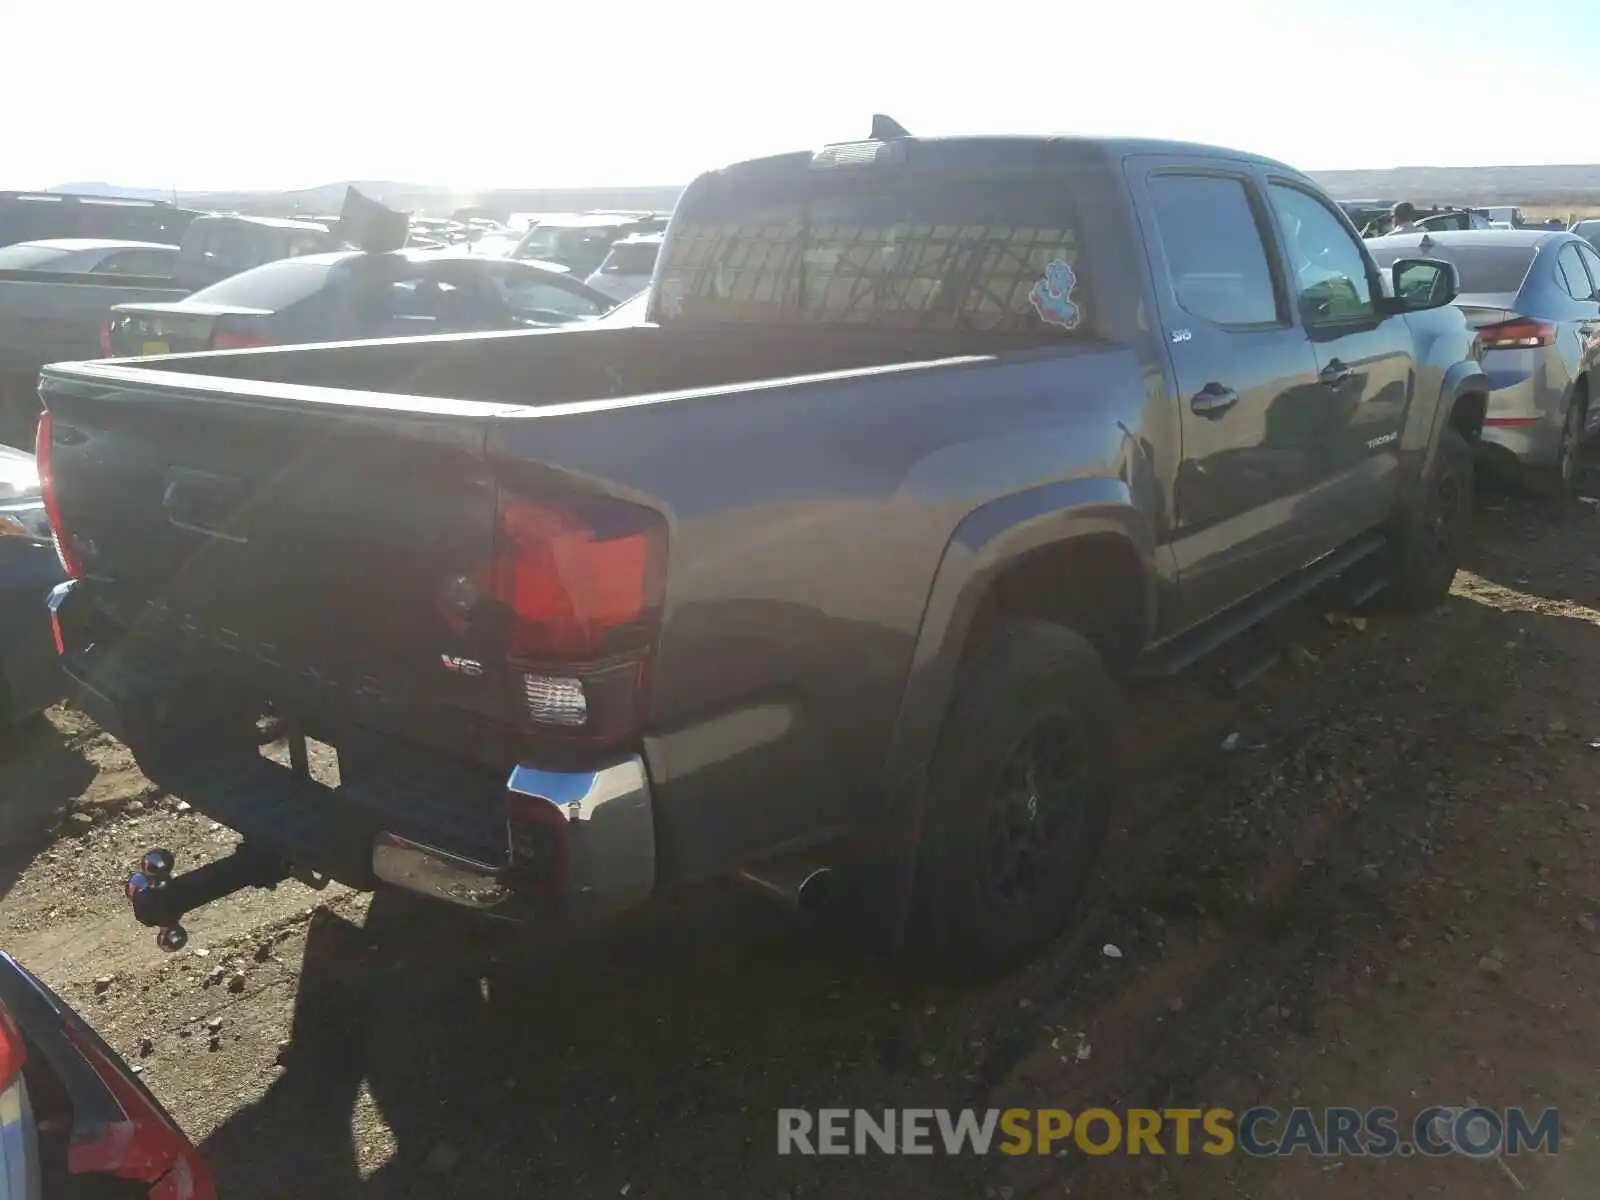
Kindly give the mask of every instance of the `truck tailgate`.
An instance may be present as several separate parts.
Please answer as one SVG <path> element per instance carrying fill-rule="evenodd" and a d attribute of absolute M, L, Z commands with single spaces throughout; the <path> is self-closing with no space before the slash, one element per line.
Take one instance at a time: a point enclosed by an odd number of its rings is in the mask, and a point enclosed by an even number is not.
<path fill-rule="evenodd" d="M 469 730 L 502 718 L 503 694 L 488 678 L 441 665 L 476 651 L 455 639 L 445 611 L 451 588 L 491 556 L 496 498 L 483 455 L 484 424 L 461 411 L 420 411 L 265 400 L 239 380 L 187 389 L 164 371 L 51 369 L 43 390 L 52 428 L 51 469 L 65 527 L 82 558 L 81 573 L 116 624 L 167 662 L 231 676 L 267 700 L 470 752 Z"/>

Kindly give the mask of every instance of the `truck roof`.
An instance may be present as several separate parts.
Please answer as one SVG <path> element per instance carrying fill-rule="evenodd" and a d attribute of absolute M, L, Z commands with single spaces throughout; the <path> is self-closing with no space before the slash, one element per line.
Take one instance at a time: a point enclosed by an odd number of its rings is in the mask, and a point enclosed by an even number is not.
<path fill-rule="evenodd" d="M 1562 238 L 1570 231 L 1537 228 L 1531 229 L 1494 229 L 1417 231 L 1366 239 L 1368 246 L 1419 244 L 1425 240 L 1440 246 L 1513 246 L 1536 247 L 1551 239 Z"/>
<path fill-rule="evenodd" d="M 1054 135 L 971 135 L 965 136 L 897 138 L 885 143 L 905 146 L 908 159 L 923 170 L 1033 169 L 1055 158 L 1064 163 L 1114 164 L 1132 155 L 1165 155 L 1188 158 L 1217 158 L 1248 161 L 1304 177 L 1304 173 L 1279 161 L 1260 155 L 1211 145 L 1159 139 Z M 784 173 L 798 166 L 809 166 L 817 151 L 803 150 L 742 161 L 723 168 L 720 173 L 747 174 Z M 849 146 L 869 144 L 870 138 L 831 144 Z"/>

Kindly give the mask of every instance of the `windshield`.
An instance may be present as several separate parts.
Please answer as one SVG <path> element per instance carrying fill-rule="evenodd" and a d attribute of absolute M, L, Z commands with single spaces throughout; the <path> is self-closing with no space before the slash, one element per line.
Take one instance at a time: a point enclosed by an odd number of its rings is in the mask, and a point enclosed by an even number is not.
<path fill-rule="evenodd" d="M 659 242 L 620 244 L 613 246 L 601 270 L 601 274 L 633 275 L 646 276 L 653 272 L 660 247 Z"/>
<path fill-rule="evenodd" d="M 698 197 L 692 208 L 681 213 L 663 252 L 661 319 L 981 331 L 1052 343 L 1081 325 L 1088 312 L 1074 219 L 1059 182 L 1032 177 L 904 178 L 868 185 L 858 178 L 785 179 Z"/>
<path fill-rule="evenodd" d="M 322 288 L 331 269 L 329 263 L 308 261 L 304 259 L 285 259 L 263 265 L 230 277 L 192 294 L 189 301 L 278 311 L 312 295 Z"/>
<path fill-rule="evenodd" d="M 53 247 L 23 244 L 0 247 L 0 269 L 9 270 L 46 270 L 54 263 L 71 255 L 74 251 Z"/>
<path fill-rule="evenodd" d="M 576 273 L 588 274 L 600 267 L 621 232 L 617 226 L 570 226 L 548 225 L 536 227 L 526 234 L 511 257 L 522 260 L 539 260 L 557 263 L 568 267 Z"/>
<path fill-rule="evenodd" d="M 1519 290 L 1536 253 L 1534 246 L 1483 245 L 1479 246 L 1447 246 L 1434 244 L 1422 249 L 1414 244 L 1401 247 L 1371 247 L 1376 264 L 1386 271 L 1397 259 L 1423 257 L 1440 259 L 1453 263 L 1457 270 L 1461 294 L 1514 293 Z"/>

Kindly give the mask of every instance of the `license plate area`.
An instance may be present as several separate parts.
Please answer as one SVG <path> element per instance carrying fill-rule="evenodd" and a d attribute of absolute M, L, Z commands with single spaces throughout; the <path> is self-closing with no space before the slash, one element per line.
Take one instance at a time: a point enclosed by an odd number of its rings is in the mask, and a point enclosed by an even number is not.
<path fill-rule="evenodd" d="M 157 340 L 145 340 L 140 343 L 139 356 L 158 356 L 170 353 L 170 345 L 167 341 Z"/>

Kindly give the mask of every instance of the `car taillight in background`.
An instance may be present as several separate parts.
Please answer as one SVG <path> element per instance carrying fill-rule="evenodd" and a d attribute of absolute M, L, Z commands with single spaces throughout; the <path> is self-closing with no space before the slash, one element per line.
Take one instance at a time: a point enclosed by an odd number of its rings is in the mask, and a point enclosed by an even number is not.
<path fill-rule="evenodd" d="M 1478 328 L 1477 333 L 1484 349 L 1534 348 L 1554 345 L 1558 328 L 1554 323 L 1535 319 L 1518 317 L 1510 320 Z"/>
<path fill-rule="evenodd" d="M 645 688 L 660 621 L 667 541 L 665 520 L 651 509 L 613 500 L 536 501 L 503 491 L 499 498 L 494 557 L 465 584 L 464 602 L 446 608 L 447 619 L 459 630 L 485 599 L 495 627 L 495 642 L 504 654 L 522 723 L 529 730 L 591 745 L 619 743 L 638 733 L 642 723 Z"/>
<path fill-rule="evenodd" d="M 35 466 L 38 474 L 41 494 L 58 558 L 69 577 L 78 578 L 82 576 L 82 564 L 69 531 L 63 522 L 56 485 L 53 462 L 54 430 L 52 414 L 47 410 L 41 414 L 37 428 L 35 448 Z"/>
<path fill-rule="evenodd" d="M 99 341 L 100 352 L 103 357 L 114 357 L 111 339 L 113 324 L 113 318 L 108 317 L 103 323 L 100 330 Z"/>
<path fill-rule="evenodd" d="M 254 333 L 221 329 L 213 333 L 209 343 L 209 349 L 216 350 L 241 349 L 266 347 L 274 344 L 269 339 Z"/>
<path fill-rule="evenodd" d="M 26 1047 L 16 1023 L 4 1008 L 0 1008 L 0 1094 L 4 1094 L 18 1078 L 26 1061 Z"/>

